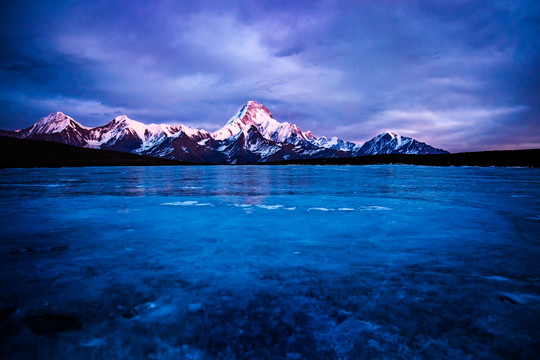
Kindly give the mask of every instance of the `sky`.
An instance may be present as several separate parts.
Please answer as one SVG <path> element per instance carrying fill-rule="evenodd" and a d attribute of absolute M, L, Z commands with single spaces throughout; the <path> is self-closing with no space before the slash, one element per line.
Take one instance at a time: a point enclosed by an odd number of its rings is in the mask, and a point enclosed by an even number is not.
<path fill-rule="evenodd" d="M 267 106 L 276 120 L 294 123 L 318 136 L 334 136 L 361 144 L 386 129 L 453 152 L 502 149 L 540 148 L 540 2 L 536 0 L 374 1 L 296 1 L 138 0 L 114 1 L 106 0 L 78 1 L 4 0 L 0 6 L 0 128 L 11 130 L 27 127 L 52 112 L 61 111 L 87 126 L 101 126 L 120 114 L 145 123 L 183 124 L 212 131 L 217 130 L 248 100 L 255 100 Z"/>

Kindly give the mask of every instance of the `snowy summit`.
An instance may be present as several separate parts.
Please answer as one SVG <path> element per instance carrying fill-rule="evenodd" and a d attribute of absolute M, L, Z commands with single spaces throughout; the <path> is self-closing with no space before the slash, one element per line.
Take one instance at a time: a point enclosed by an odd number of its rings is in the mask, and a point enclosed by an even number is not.
<path fill-rule="evenodd" d="M 222 128 L 212 133 L 182 125 L 154 124 L 145 124 L 131 119 L 125 115 L 118 116 L 105 125 L 92 128 L 83 126 L 70 117 L 60 112 L 51 114 L 26 129 L 6 133 L 14 137 L 54 141 L 77 146 L 124 151 L 147 155 L 200 163 L 227 163 L 231 164 L 268 162 L 292 159 L 350 157 L 367 155 L 396 153 L 407 154 L 433 154 L 446 152 L 411 138 L 398 135 L 388 131 L 384 132 L 362 145 L 336 138 L 317 137 L 310 131 L 304 132 L 295 124 L 277 121 L 265 106 L 255 101 L 248 101 L 225 124 Z"/>

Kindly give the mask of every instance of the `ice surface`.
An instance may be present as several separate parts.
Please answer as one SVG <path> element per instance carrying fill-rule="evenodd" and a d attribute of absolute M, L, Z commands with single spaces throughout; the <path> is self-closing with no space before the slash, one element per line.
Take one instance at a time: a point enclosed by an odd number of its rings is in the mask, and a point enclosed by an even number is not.
<path fill-rule="evenodd" d="M 0 169 L 0 332 L 0 357 L 7 359 L 34 358 L 77 359 L 356 359 L 379 358 L 430 359 L 497 359 L 538 357 L 540 306 L 540 173 L 539 169 L 497 168 L 446 168 L 382 165 L 374 166 L 245 166 L 135 167 L 52 169 Z"/>

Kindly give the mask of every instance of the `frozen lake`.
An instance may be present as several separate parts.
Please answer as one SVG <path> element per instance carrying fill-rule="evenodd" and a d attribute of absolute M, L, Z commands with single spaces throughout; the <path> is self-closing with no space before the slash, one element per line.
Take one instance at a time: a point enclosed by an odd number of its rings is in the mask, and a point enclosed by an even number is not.
<path fill-rule="evenodd" d="M 84 359 L 358 359 L 370 358 L 463 359 L 538 358 L 540 354 L 540 169 L 515 168 L 455 168 L 385 165 L 381 166 L 255 166 L 125 167 L 0 170 L 0 342 L 1 358 Z"/>

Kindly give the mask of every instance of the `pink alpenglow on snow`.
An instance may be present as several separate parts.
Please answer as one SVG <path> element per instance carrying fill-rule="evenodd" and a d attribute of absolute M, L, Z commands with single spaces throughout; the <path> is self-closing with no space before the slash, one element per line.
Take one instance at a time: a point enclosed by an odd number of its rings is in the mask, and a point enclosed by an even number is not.
<path fill-rule="evenodd" d="M 408 137 L 400 136 L 392 132 L 385 132 L 362 145 L 336 138 L 317 137 L 310 131 L 303 132 L 296 124 L 277 121 L 265 106 L 255 101 L 249 101 L 218 130 L 212 133 L 183 125 L 153 124 L 148 125 L 131 119 L 124 115 L 118 116 L 105 125 L 92 128 L 83 126 L 70 117 L 58 112 L 45 117 L 29 128 L 6 134 L 16 137 L 54 141 L 77 146 L 125 151 L 141 154 L 199 163 L 222 163 L 237 164 L 299 159 L 320 158 L 351 157 L 366 155 L 395 153 L 412 154 L 425 154 L 444 153 L 444 150 L 437 149 Z"/>

